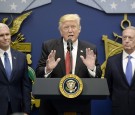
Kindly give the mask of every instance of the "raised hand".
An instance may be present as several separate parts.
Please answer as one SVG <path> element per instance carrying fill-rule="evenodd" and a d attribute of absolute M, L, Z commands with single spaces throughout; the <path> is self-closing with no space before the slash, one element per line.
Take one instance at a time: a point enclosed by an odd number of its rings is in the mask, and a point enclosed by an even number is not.
<path fill-rule="evenodd" d="M 86 65 L 88 69 L 93 70 L 95 66 L 96 55 L 94 54 L 93 50 L 89 49 L 91 48 L 86 48 L 86 58 L 83 58 L 85 57 L 81 55 L 80 57 L 85 65 Z"/>
<path fill-rule="evenodd" d="M 56 50 L 51 50 L 50 55 L 49 53 L 48 58 L 46 62 L 46 72 L 48 73 L 52 71 L 57 65 L 61 59 L 59 58 L 56 60 L 55 61 Z"/>

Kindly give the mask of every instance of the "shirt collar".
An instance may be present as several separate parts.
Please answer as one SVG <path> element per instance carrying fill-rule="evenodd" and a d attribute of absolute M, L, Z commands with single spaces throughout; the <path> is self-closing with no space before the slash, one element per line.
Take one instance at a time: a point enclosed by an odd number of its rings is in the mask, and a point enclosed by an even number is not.
<path fill-rule="evenodd" d="M 78 46 L 78 38 L 73 44 L 73 49 L 76 49 Z M 67 43 L 63 38 L 64 50 L 67 50 Z"/>
<path fill-rule="evenodd" d="M 0 51 L 0 57 L 2 57 L 4 53 L 5 52 L 7 52 L 9 56 L 11 54 L 10 50 L 11 52 L 11 48 L 9 47 L 6 51 L 2 50 L 1 48 Z"/>
<path fill-rule="evenodd" d="M 126 59 L 129 54 L 127 53 L 123 50 L 123 59 Z M 134 58 L 135 60 L 135 51 L 129 55 L 133 57 L 131 58 Z"/>

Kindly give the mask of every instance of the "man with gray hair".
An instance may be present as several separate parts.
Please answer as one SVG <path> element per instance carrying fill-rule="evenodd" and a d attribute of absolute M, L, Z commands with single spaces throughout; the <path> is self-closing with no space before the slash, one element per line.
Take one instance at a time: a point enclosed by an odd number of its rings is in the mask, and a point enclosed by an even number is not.
<path fill-rule="evenodd" d="M 31 108 L 31 85 L 32 85 L 31 81 L 28 76 L 28 68 L 27 64 L 26 55 L 20 52 L 15 50 L 10 47 L 11 41 L 11 35 L 9 27 L 6 24 L 0 23 L 0 114 L 3 115 L 11 115 L 12 113 L 19 112 L 24 112 L 24 115 L 26 115 L 30 114 Z"/>
<path fill-rule="evenodd" d="M 105 78 L 107 78 L 109 88 L 110 92 L 110 96 L 112 101 L 112 109 L 113 115 L 135 115 L 135 108 L 134 110 L 135 102 L 135 27 L 131 26 L 130 26 L 126 28 L 125 28 L 122 33 L 122 39 L 123 51 L 120 53 L 115 55 L 108 58 L 105 73 Z"/>

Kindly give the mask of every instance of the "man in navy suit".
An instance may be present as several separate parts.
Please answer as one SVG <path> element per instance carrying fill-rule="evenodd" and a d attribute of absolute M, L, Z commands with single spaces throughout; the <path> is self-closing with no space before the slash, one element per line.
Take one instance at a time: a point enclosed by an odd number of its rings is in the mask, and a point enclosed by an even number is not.
<path fill-rule="evenodd" d="M 108 83 L 110 92 L 110 96 L 112 101 L 112 109 L 113 115 L 135 115 L 135 108 L 134 110 L 135 104 L 135 27 L 129 26 L 131 27 L 127 27 L 122 33 L 122 39 L 123 51 L 120 53 L 108 58 L 108 59 L 105 72 L 105 78 L 107 78 Z M 132 65 L 128 71 L 128 65 L 129 65 Z M 128 75 L 131 70 L 131 76 L 127 75 L 128 72 Z M 131 57 L 129 62 L 128 59 L 129 55 Z M 129 63 L 130 61 L 130 64 Z"/>
<path fill-rule="evenodd" d="M 39 59 L 38 65 L 36 69 L 36 73 L 37 77 L 48 78 L 46 77 L 57 78 L 61 78 L 66 75 L 65 59 L 67 50 L 67 42 L 69 39 L 73 42 L 72 49 L 72 74 L 74 74 L 80 77 L 81 78 L 100 78 L 102 73 L 100 66 L 97 60 L 97 50 L 95 45 L 94 44 L 82 41 L 81 42 L 78 38 L 81 31 L 81 27 L 80 20 L 81 20 L 78 14 L 67 14 L 63 16 L 62 16 L 59 21 L 59 29 L 61 36 L 61 38 L 59 39 L 55 39 L 49 40 L 43 43 L 42 47 L 42 51 L 40 61 Z M 45 114 L 47 109 L 49 110 L 53 113 L 47 113 L 47 115 L 57 115 L 56 112 L 51 111 L 50 108 L 45 107 L 45 103 L 48 104 L 46 100 L 41 100 L 40 111 L 40 115 L 44 115 Z M 90 105 L 88 105 L 84 110 L 82 113 L 84 115 L 90 115 L 89 111 L 90 109 Z M 88 101 L 87 104 L 89 103 Z M 87 107 L 87 111 L 86 109 Z"/>
<path fill-rule="evenodd" d="M 11 40 L 11 36 L 9 28 L 6 24 L 0 23 L 0 114 L 3 115 L 10 115 L 13 113 L 20 112 L 24 112 L 25 114 L 23 115 L 28 115 L 30 114 L 31 106 L 31 81 L 28 76 L 28 68 L 25 54 L 22 53 L 12 49 L 10 46 Z M 9 66 L 6 66 L 5 57 L 6 57 L 5 53 L 6 51 Z M 8 69 L 6 69 L 7 67 L 10 72 L 5 71 Z"/>

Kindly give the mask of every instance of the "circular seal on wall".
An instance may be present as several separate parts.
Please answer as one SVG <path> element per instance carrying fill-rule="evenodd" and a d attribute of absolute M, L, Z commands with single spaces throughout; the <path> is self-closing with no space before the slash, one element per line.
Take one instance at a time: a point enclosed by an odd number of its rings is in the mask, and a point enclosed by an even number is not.
<path fill-rule="evenodd" d="M 65 75 L 60 81 L 59 86 L 60 91 L 62 95 L 68 98 L 74 98 L 80 95 L 83 89 L 83 84 L 81 79 L 77 76 L 73 74 L 67 74 L 69 75 Z"/>

